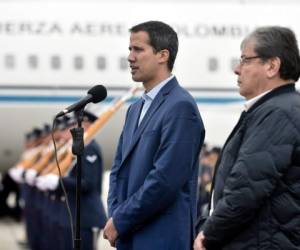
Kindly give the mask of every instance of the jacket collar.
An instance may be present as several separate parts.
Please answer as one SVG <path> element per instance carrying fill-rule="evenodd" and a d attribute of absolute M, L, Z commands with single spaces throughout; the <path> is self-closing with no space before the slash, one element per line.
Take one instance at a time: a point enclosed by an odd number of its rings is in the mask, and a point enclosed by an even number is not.
<path fill-rule="evenodd" d="M 247 113 L 251 113 L 254 110 L 259 106 L 268 100 L 276 96 L 286 93 L 295 92 L 295 83 L 290 83 L 276 88 L 271 91 L 265 95 L 260 99 L 251 107 L 250 108 L 247 112 Z"/>
<path fill-rule="evenodd" d="M 145 129 L 149 123 L 149 122 L 153 116 L 161 106 L 162 104 L 166 99 L 169 94 L 172 90 L 174 88 L 179 85 L 177 81 L 176 77 L 173 77 L 159 92 L 156 96 L 152 102 L 152 103 L 144 117 L 140 124 L 134 133 L 130 144 L 125 150 L 121 165 L 119 166 L 123 165 L 122 164 L 133 149 L 136 144 L 139 140 L 140 137 Z M 139 119 L 136 116 L 135 120 Z M 133 121 L 134 123 L 137 121 Z"/>

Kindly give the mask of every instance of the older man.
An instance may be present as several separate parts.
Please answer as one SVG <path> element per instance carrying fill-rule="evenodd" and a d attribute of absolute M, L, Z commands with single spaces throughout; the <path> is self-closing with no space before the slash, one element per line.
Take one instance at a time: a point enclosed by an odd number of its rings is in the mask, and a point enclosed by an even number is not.
<path fill-rule="evenodd" d="M 300 62 L 299 51 L 295 35 L 290 29 L 282 27 L 263 27 L 257 29 L 244 39 L 241 46 L 241 60 L 234 70 L 238 77 L 238 83 L 240 94 L 246 98 L 245 109 L 240 119 L 227 140 L 218 161 L 213 182 L 210 211 L 210 215 L 202 226 L 194 244 L 194 250 L 208 249 L 219 250 L 284 249 L 295 250 L 300 248 L 300 104 L 300 96 L 295 89 L 295 83 L 298 79 L 300 74 Z"/>

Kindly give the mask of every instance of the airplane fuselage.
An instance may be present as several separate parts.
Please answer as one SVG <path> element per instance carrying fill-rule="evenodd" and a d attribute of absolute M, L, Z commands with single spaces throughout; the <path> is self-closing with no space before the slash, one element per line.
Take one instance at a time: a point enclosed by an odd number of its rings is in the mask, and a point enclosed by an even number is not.
<path fill-rule="evenodd" d="M 237 83 L 233 70 L 240 55 L 240 42 L 255 27 L 265 25 L 275 25 L 290 26 L 300 36 L 300 31 L 297 18 L 300 8 L 300 4 L 276 4 L 271 7 L 268 3 L 244 4 L 239 2 L 213 3 L 202 3 L 191 2 L 183 3 L 155 3 L 143 2 L 139 3 L 103 2 L 72 3 L 68 2 L 0 2 L 0 113 L 1 117 L 0 130 L 0 170 L 14 165 L 23 149 L 22 146 L 24 133 L 35 126 L 42 126 L 45 122 L 50 123 L 54 115 L 86 94 L 87 90 L 95 84 L 104 84 L 108 90 L 108 99 L 93 108 L 99 110 L 110 104 L 111 100 L 124 94 L 134 83 L 131 78 L 127 60 L 130 27 L 140 22 L 151 20 L 165 21 L 175 28 L 179 36 L 179 52 L 175 65 L 174 73 L 183 87 L 187 88 L 195 98 L 206 127 L 206 139 L 208 143 L 221 146 L 235 123 L 243 107 L 243 98 L 239 96 Z M 125 112 L 132 99 L 99 132 L 97 139 L 101 143 L 106 168 L 110 167 L 116 145 L 124 120 Z"/>

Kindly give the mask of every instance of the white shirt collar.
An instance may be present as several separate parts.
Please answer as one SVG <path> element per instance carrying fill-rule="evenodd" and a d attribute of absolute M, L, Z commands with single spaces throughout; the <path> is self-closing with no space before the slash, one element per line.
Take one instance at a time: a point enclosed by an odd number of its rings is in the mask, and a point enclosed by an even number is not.
<path fill-rule="evenodd" d="M 173 78 L 174 78 L 174 75 L 171 75 L 171 76 L 161 82 L 148 92 L 144 92 L 144 95 L 143 93 L 142 98 L 146 101 L 150 99 L 152 101 L 156 96 L 162 88 L 163 87 Z"/>
<path fill-rule="evenodd" d="M 272 90 L 267 90 L 269 91 L 264 92 L 261 94 L 249 100 L 248 100 L 244 103 L 244 107 L 246 112 L 260 99 L 265 95 L 271 91 Z"/>

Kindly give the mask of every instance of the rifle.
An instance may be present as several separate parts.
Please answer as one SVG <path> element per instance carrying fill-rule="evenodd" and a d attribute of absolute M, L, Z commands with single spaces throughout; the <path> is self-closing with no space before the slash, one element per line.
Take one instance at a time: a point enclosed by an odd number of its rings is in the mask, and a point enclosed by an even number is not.
<path fill-rule="evenodd" d="M 130 89 L 127 93 L 116 101 L 110 106 L 101 113 L 97 120 L 93 122 L 93 123 L 87 130 L 84 134 L 84 143 L 87 144 L 94 138 L 96 134 L 108 121 L 122 106 L 125 102 L 134 96 L 135 94 L 139 89 L 138 87 L 133 87 L 135 88 Z M 56 161 L 53 164 L 51 170 L 43 172 L 42 175 L 49 174 L 49 173 L 57 175 L 61 172 L 61 176 L 65 176 L 66 174 L 73 165 L 74 167 L 74 159 L 75 159 L 72 153 L 71 147 L 69 147 L 64 155 L 63 159 L 59 159 L 59 164 L 60 170 L 58 169 Z M 53 168 L 54 164 L 56 168 Z"/>

